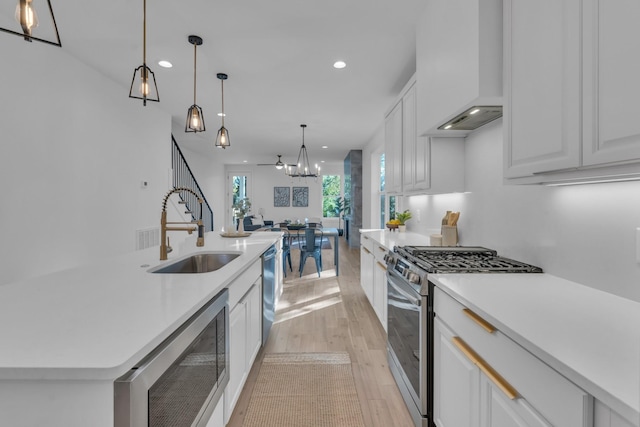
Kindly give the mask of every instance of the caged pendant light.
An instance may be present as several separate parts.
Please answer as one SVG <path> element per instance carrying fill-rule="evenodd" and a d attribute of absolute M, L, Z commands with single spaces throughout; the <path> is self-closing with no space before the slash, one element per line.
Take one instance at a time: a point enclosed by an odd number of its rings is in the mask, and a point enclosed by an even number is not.
<path fill-rule="evenodd" d="M 309 161 L 308 156 L 307 150 L 304 141 L 304 132 L 307 125 L 302 123 L 300 126 L 302 129 L 302 145 L 300 149 L 296 165 L 292 166 L 285 166 L 285 172 L 288 176 L 292 177 L 305 178 L 317 178 L 319 174 L 320 169 L 316 163 L 314 170 L 316 172 L 312 172 L 311 166 Z"/>
<path fill-rule="evenodd" d="M 204 119 L 202 109 L 196 103 L 196 80 L 197 58 L 197 46 L 202 45 L 203 41 L 201 37 L 194 35 L 190 35 L 188 38 L 189 43 L 194 44 L 194 70 L 193 105 L 188 110 L 185 132 L 201 132 L 205 131 Z"/>
<path fill-rule="evenodd" d="M 135 69 L 130 90 L 129 97 L 143 100 L 143 105 L 146 106 L 146 102 L 149 101 L 159 102 L 159 97 L 155 78 L 154 74 L 146 64 L 146 0 L 143 0 L 143 64 Z M 137 81 L 139 85 L 135 85 Z"/>
<path fill-rule="evenodd" d="M 230 146 L 229 136 L 228 131 L 224 125 L 225 112 L 224 114 L 224 81 L 228 78 L 227 74 L 222 73 L 218 73 L 217 78 L 221 80 L 221 86 L 222 112 L 221 110 L 222 125 L 217 134 L 215 145 L 217 147 L 224 149 Z"/>
<path fill-rule="evenodd" d="M 34 3 L 38 4 L 41 13 L 45 8 L 45 2 L 40 0 L 18 0 L 15 10 L 15 22 L 19 25 L 14 25 L 13 27 L 5 28 L 0 27 L 0 31 L 19 36 L 24 38 L 27 42 L 37 41 L 61 47 L 61 43 L 55 18 L 50 0 L 46 1 L 51 20 L 49 21 L 41 22 Z M 38 36 L 34 36 L 34 29 L 39 28 L 35 32 Z M 53 40 L 49 40 L 46 37 Z"/>

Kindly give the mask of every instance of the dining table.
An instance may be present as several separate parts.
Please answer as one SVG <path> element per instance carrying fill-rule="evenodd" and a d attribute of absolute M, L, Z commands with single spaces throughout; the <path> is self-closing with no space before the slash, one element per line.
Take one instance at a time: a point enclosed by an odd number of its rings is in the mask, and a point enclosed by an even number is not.
<path fill-rule="evenodd" d="M 323 237 L 328 237 L 333 236 L 334 240 L 333 248 L 334 252 L 334 261 L 336 273 L 337 277 L 339 274 L 339 233 L 337 228 L 316 228 L 316 234 L 320 235 L 321 233 Z M 296 228 L 294 229 L 288 229 L 290 236 L 300 238 L 300 236 L 304 237 L 306 228 Z"/>

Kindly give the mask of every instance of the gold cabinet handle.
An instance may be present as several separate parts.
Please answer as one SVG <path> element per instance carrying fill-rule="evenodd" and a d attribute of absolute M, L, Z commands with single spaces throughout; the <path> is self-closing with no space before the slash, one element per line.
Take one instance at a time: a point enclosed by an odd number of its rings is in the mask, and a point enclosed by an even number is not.
<path fill-rule="evenodd" d="M 386 265 L 385 265 L 378 261 L 376 261 L 378 266 L 382 269 L 386 271 Z"/>
<path fill-rule="evenodd" d="M 371 254 L 371 253 L 366 247 L 362 247 L 362 248 L 366 253 Z"/>
<path fill-rule="evenodd" d="M 461 311 L 467 316 L 489 333 L 493 333 L 498 329 L 494 327 L 494 326 L 472 311 L 467 308 L 465 308 Z"/>
<path fill-rule="evenodd" d="M 365 235 L 363 235 L 364 239 L 369 240 L 369 239 L 370 238 Z"/>
<path fill-rule="evenodd" d="M 496 371 L 485 361 L 458 336 L 452 338 L 453 344 L 475 365 L 504 393 L 511 401 L 520 396 L 517 391 Z"/>
<path fill-rule="evenodd" d="M 386 248 L 379 246 L 378 245 L 378 249 L 382 252 L 386 252 L 387 250 Z"/>

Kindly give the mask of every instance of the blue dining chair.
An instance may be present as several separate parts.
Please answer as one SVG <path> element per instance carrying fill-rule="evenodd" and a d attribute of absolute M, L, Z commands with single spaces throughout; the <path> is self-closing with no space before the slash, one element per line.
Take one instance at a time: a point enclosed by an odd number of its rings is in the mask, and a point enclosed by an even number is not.
<path fill-rule="evenodd" d="M 300 263 L 299 272 L 301 277 L 307 257 L 312 256 L 315 260 L 316 266 L 319 278 L 322 270 L 322 265 L 321 246 L 323 235 L 322 230 L 317 228 L 306 228 L 305 231 L 303 245 L 301 246 Z M 319 237 L 318 242 L 316 239 Z"/>
<path fill-rule="evenodd" d="M 270 230 L 277 232 L 283 232 L 282 247 L 283 268 L 284 278 L 287 274 L 286 272 L 287 260 L 288 262 L 290 271 L 292 272 L 291 245 L 291 236 L 289 232 L 286 228 L 282 229 L 283 228 L 273 228 Z"/>
<path fill-rule="evenodd" d="M 283 238 L 282 250 L 283 262 L 283 267 L 284 275 L 286 278 L 286 264 L 288 260 L 290 270 L 292 273 L 291 247 L 291 236 L 287 229 L 281 231 L 284 233 Z"/>

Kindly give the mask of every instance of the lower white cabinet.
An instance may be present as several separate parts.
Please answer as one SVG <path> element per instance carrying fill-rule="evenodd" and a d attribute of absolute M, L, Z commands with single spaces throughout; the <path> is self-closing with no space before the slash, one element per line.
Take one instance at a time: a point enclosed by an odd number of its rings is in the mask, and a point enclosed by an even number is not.
<path fill-rule="evenodd" d="M 387 297 L 386 266 L 383 256 L 389 251 L 385 247 L 374 241 L 370 237 L 362 235 L 361 243 L 361 285 L 368 299 L 384 329 L 387 330 Z"/>
<path fill-rule="evenodd" d="M 386 265 L 382 263 L 376 258 L 372 267 L 373 271 L 373 307 L 385 331 L 387 330 L 387 294 L 386 271 Z"/>
<path fill-rule="evenodd" d="M 224 396 L 224 422 L 227 423 L 231 415 L 244 386 L 250 370 L 261 347 L 262 333 L 262 292 L 259 278 L 245 295 L 231 310 L 229 318 L 229 355 L 230 377 Z"/>
<path fill-rule="evenodd" d="M 361 285 L 363 289 L 365 294 L 373 306 L 373 269 L 374 257 L 370 250 L 363 245 L 361 248 Z"/>
<path fill-rule="evenodd" d="M 209 420 L 206 425 L 206 427 L 224 427 L 225 423 L 224 416 L 224 394 L 216 406 Z"/>
<path fill-rule="evenodd" d="M 598 400 L 595 400 L 594 407 L 594 427 L 633 427 L 637 425 L 630 422 Z"/>
<path fill-rule="evenodd" d="M 588 394 L 520 346 L 479 316 L 436 287 L 434 294 L 434 309 L 436 316 L 434 323 L 434 421 L 438 427 L 466 426 L 471 427 L 591 427 L 593 423 L 593 398 Z"/>

